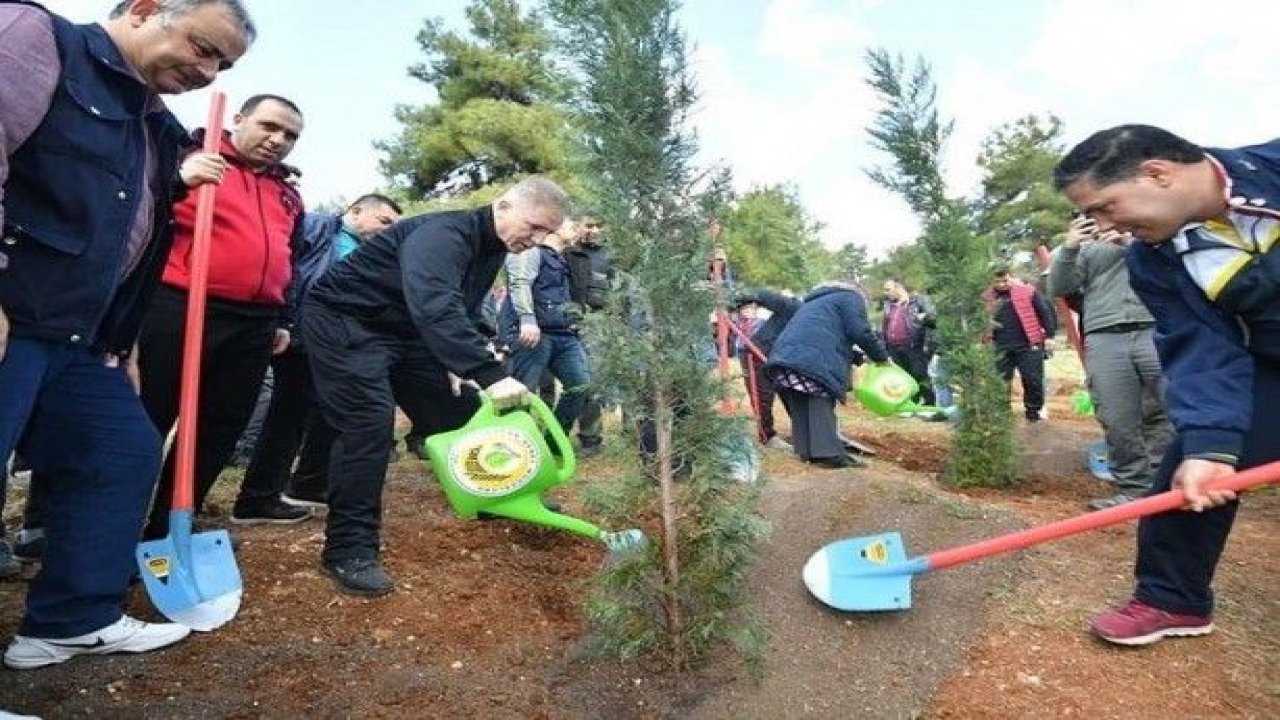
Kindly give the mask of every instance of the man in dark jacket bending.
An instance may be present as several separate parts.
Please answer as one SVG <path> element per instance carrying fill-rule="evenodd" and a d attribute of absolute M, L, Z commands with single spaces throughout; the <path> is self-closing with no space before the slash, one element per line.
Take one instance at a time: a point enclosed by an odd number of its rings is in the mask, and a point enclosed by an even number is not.
<path fill-rule="evenodd" d="M 393 366 L 419 373 L 421 381 L 449 392 L 449 373 L 482 386 L 499 408 L 524 403 L 528 388 L 507 374 L 478 328 L 481 306 L 508 252 L 527 250 L 563 223 L 566 198 L 563 190 L 549 180 L 531 176 L 511 188 L 490 205 L 476 210 L 426 214 L 405 220 L 372 238 L 319 280 L 304 303 L 302 326 L 322 413 L 338 434 L 331 454 L 328 521 L 321 565 L 344 592 L 375 597 L 391 592 L 394 583 L 379 564 L 381 496 L 393 436 L 394 404 L 389 375 Z"/>

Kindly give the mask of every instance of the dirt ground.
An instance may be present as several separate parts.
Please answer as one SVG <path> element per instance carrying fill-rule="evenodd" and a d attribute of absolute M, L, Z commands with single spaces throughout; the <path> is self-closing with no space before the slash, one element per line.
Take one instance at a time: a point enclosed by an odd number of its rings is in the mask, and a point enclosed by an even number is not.
<path fill-rule="evenodd" d="M 1082 470 L 1083 446 L 1100 436 L 1093 419 L 1070 416 L 1065 388 L 1058 388 L 1047 422 L 1019 427 L 1027 481 L 1015 488 L 954 493 L 939 486 L 933 476 L 946 455 L 947 426 L 910 419 L 877 420 L 849 410 L 845 429 L 880 450 L 867 470 L 816 470 L 774 450 L 765 454 L 768 484 L 761 507 L 774 531 L 750 589 L 770 632 L 764 678 L 754 681 L 728 652 L 697 673 L 673 677 L 652 666 L 595 659 L 587 654 L 579 600 L 605 553 L 586 539 L 503 521 L 466 522 L 455 519 L 419 462 L 397 462 L 388 487 L 384 557 L 399 586 L 384 600 L 358 600 L 338 594 L 316 568 L 323 526 L 317 520 L 295 527 L 235 529 L 247 593 L 236 621 L 166 651 L 143 656 L 86 658 L 34 672 L 0 671 L 0 708 L 52 717 L 256 718 L 327 717 L 660 718 L 903 717 L 1280 718 L 1280 492 L 1258 493 L 1247 499 L 1219 574 L 1218 631 L 1206 638 L 1170 641 L 1132 652 L 1103 646 L 1082 631 L 1091 613 L 1128 595 L 1133 528 L 1097 531 L 996 560 L 916 578 L 915 606 L 907 612 L 858 615 L 832 612 L 810 599 L 798 577 L 805 558 L 824 543 L 853 535 L 899 529 L 917 554 L 1080 513 L 1083 502 L 1106 491 Z M 0 637 L 12 634 L 19 617 L 23 583 L 0 584 Z M 607 472 L 608 458 L 584 462 L 581 483 Z M 141 594 L 130 601 L 133 613 L 151 613 Z M 576 510 L 572 490 L 564 491 L 568 510 Z"/>

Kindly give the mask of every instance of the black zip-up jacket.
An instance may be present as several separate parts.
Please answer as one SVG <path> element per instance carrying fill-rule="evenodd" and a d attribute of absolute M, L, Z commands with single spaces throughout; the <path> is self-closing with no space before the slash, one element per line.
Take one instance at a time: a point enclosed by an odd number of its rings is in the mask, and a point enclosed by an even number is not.
<path fill-rule="evenodd" d="M 769 310 L 771 314 L 751 338 L 754 344 L 767 355 L 802 303 L 800 299 L 788 296 L 778 292 L 762 288 L 754 291 L 739 295 L 735 299 L 738 304 L 755 303 Z"/>
<path fill-rule="evenodd" d="M 326 272 L 310 291 L 308 299 L 338 313 L 355 318 L 372 331 L 407 340 L 421 338 L 448 371 L 487 386 L 508 376 L 490 350 L 480 329 L 482 304 L 506 256 L 507 248 L 496 233 L 492 208 L 488 206 L 475 210 L 426 214 L 403 220 L 371 238 Z"/>

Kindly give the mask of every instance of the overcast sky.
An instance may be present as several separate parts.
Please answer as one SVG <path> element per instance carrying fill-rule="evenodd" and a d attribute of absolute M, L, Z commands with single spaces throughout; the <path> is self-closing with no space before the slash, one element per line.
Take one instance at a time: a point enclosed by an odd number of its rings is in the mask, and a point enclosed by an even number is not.
<path fill-rule="evenodd" d="M 741 187 L 786 181 L 795 184 L 808 211 L 825 225 L 823 240 L 832 247 L 854 239 L 878 251 L 913 239 L 918 228 L 903 203 L 867 182 L 863 169 L 887 160 L 867 146 L 866 129 L 878 105 L 865 83 L 864 53 L 869 46 L 925 57 L 934 65 L 942 111 L 957 122 L 948 151 L 947 175 L 954 193 L 972 193 L 980 174 L 974 162 L 981 139 L 997 126 L 1025 114 L 1054 112 L 1065 121 L 1069 143 L 1106 126 L 1128 122 L 1156 123 L 1205 145 L 1249 144 L 1276 136 L 1275 98 L 1280 97 L 1280 45 L 1267 30 L 1280 27 L 1280 2 L 1259 0 L 687 0 L 682 17 L 693 44 L 692 59 L 702 97 L 695 117 L 703 161 L 730 164 Z M 408 77 L 405 69 L 420 58 L 414 38 L 423 18 L 436 15 L 461 28 L 464 0 L 362 0 L 246 0 L 260 28 L 260 39 L 240 64 L 217 81 L 233 105 L 254 92 L 274 92 L 298 101 L 308 124 L 292 160 L 304 170 L 303 189 L 309 203 L 355 196 L 380 185 L 372 142 L 396 134 L 392 110 L 397 103 L 420 104 L 433 98 L 427 86 Z M 109 0 L 47 0 L 46 5 L 79 21 L 100 20 L 114 3 Z M 172 99 L 174 110 L 190 126 L 204 123 L 207 91 Z"/>

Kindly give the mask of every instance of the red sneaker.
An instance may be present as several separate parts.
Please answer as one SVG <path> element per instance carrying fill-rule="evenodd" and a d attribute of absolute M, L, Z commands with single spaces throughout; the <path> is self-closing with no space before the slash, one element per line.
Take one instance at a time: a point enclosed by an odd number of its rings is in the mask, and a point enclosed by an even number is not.
<path fill-rule="evenodd" d="M 1136 599 L 1130 599 L 1125 605 L 1100 614 L 1093 619 L 1091 629 L 1096 636 L 1108 642 L 1129 646 L 1140 646 L 1154 643 L 1166 637 L 1185 637 L 1206 635 L 1214 630 L 1212 617 L 1171 613 L 1151 606 Z"/>

